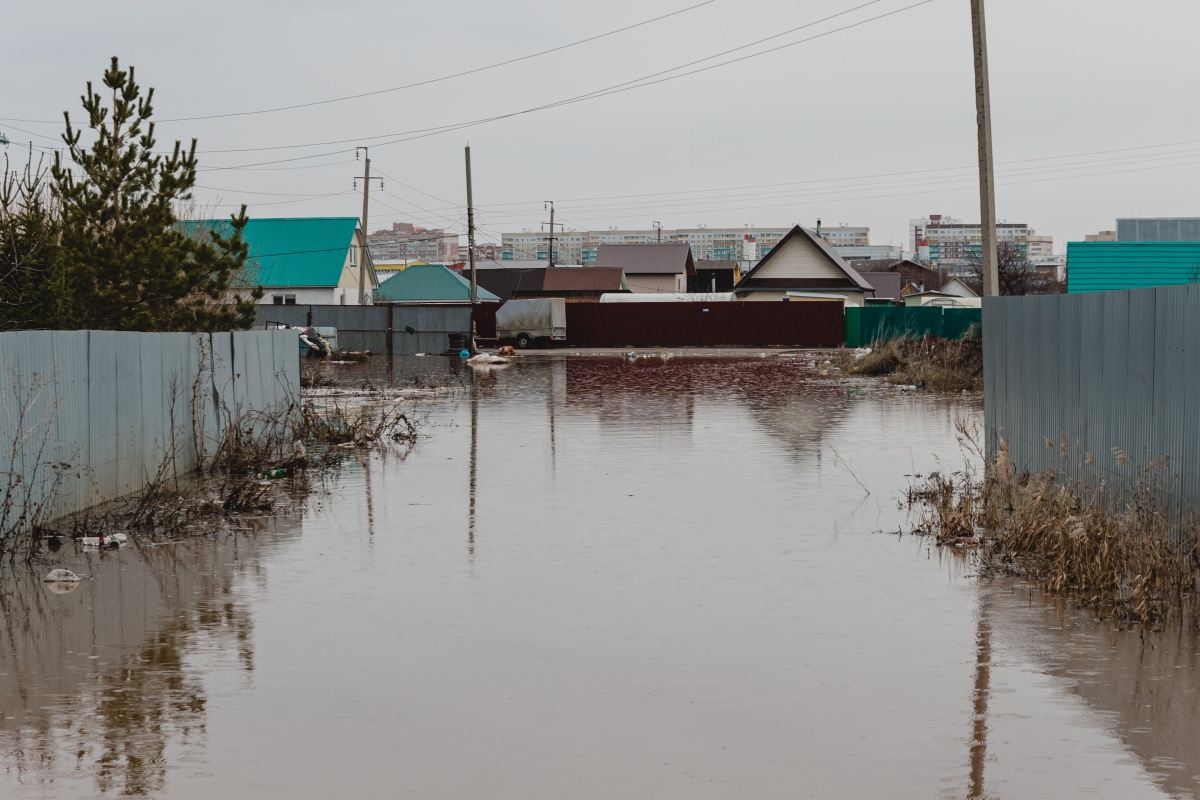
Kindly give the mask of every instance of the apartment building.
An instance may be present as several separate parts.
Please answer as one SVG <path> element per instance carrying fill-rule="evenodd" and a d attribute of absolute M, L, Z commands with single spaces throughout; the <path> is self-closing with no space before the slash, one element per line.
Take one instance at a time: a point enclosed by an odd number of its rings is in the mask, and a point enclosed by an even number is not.
<path fill-rule="evenodd" d="M 980 250 L 982 239 L 982 228 L 980 223 L 968 223 L 942 215 L 931 215 L 925 218 L 909 220 L 910 248 L 918 254 L 918 259 L 927 262 L 940 269 L 953 269 L 965 267 L 970 263 L 971 252 Z M 1027 251 L 1029 236 L 1035 232 L 1026 224 L 998 222 L 996 226 L 998 244 L 1011 243 Z"/>
<path fill-rule="evenodd" d="M 367 236 L 371 256 L 377 261 L 393 261 L 420 260 L 433 263 L 452 263 L 460 261 L 459 246 L 459 234 L 447 232 L 442 229 L 430 229 L 408 223 L 392 223 L 391 229 L 379 230 Z"/>
<path fill-rule="evenodd" d="M 597 231 L 565 231 L 556 233 L 554 239 L 554 262 L 560 264 L 590 264 L 595 263 L 600 246 L 628 244 L 690 244 L 695 260 L 716 261 L 758 261 L 788 233 L 788 228 L 755 228 L 748 226 L 733 228 L 712 228 L 701 226 L 696 228 L 672 230 L 646 229 L 636 230 L 611 228 Z M 502 234 L 502 260 L 524 261 L 529 260 L 544 261 L 549 255 L 549 238 L 547 232 L 536 231 Z"/>
<path fill-rule="evenodd" d="M 835 248 L 842 247 L 865 247 L 870 245 L 869 227 L 851 227 L 844 224 L 836 227 L 819 227 L 819 235 Z"/>

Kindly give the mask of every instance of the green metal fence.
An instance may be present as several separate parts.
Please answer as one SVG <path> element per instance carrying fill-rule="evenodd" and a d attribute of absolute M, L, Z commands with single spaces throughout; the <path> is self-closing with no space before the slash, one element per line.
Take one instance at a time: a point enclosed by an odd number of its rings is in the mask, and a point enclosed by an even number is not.
<path fill-rule="evenodd" d="M 899 338 L 917 338 L 930 334 L 950 339 L 962 338 L 973 333 L 977 335 L 981 325 L 982 314 L 980 309 L 957 308 L 945 308 L 937 306 L 913 307 L 868 307 L 846 308 L 845 313 L 845 341 L 847 347 L 860 347 L 878 341 L 887 341 Z"/>

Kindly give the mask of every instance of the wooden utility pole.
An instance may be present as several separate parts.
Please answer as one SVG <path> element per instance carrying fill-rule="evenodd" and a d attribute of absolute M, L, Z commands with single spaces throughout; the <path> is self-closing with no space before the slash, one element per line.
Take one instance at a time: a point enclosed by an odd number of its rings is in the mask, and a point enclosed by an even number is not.
<path fill-rule="evenodd" d="M 553 243 L 555 239 L 554 232 L 554 201 L 546 201 L 545 206 L 548 206 L 550 214 L 548 246 L 548 266 L 553 268 L 554 262 Z"/>
<path fill-rule="evenodd" d="M 980 184 L 982 267 L 983 296 L 999 296 L 998 263 L 998 251 L 996 237 L 996 212 L 993 155 L 990 113 L 990 91 L 989 87 L 984 0 L 971 0 L 975 73 Z"/>
<path fill-rule="evenodd" d="M 367 238 L 368 232 L 369 188 L 371 178 L 370 169 L 369 148 L 361 147 L 364 154 L 364 176 L 360 177 L 364 181 L 363 200 L 363 208 L 361 222 L 363 237 L 363 244 L 359 262 L 359 296 L 358 301 L 359 305 L 365 305 L 366 293 L 367 260 L 369 256 L 369 246 Z"/>
<path fill-rule="evenodd" d="M 474 309 L 477 302 L 477 283 L 475 245 L 475 231 L 473 211 L 473 200 L 470 145 L 465 147 L 467 209 L 468 233 L 468 252 L 470 275 L 470 300 L 472 308 L 472 328 L 474 325 Z"/>

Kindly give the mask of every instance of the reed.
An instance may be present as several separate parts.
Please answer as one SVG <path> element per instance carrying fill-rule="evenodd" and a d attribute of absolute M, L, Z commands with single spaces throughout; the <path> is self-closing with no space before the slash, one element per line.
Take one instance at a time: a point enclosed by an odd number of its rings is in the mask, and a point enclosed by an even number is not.
<path fill-rule="evenodd" d="M 1009 575 L 1024 578 L 1051 594 L 1071 596 L 1103 618 L 1146 623 L 1160 623 L 1190 611 L 1200 575 L 1200 528 L 1194 515 L 1180 514 L 1165 486 L 1164 471 L 1170 458 L 1160 457 L 1137 469 L 1137 479 L 1119 493 L 1103 482 L 1093 490 L 1071 482 L 1055 471 L 1032 474 L 1016 473 L 1006 445 L 1000 441 L 997 455 L 989 461 L 971 457 L 962 470 L 915 476 L 905 496 L 908 507 L 916 513 L 915 531 L 936 536 L 939 544 L 977 547 L 981 576 Z M 960 423 L 960 440 L 965 434 L 978 454 L 977 432 Z M 981 472 L 974 464 L 987 464 Z"/>
<path fill-rule="evenodd" d="M 900 338 L 872 343 L 871 353 L 860 359 L 850 350 L 839 351 L 838 364 L 845 373 L 861 375 L 886 377 L 890 382 L 947 392 L 976 391 L 982 389 L 983 367 L 981 339 L 967 338 L 952 340 L 930 335 L 917 338 Z"/>

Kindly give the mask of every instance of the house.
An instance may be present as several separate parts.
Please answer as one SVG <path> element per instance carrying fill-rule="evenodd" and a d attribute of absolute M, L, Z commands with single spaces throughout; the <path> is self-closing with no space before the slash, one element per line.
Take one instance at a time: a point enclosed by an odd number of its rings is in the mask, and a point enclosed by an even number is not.
<path fill-rule="evenodd" d="M 934 306 L 964 308 L 981 308 L 981 300 L 978 296 L 968 297 L 951 294 L 941 291 L 927 291 L 905 295 L 904 302 L 905 307 L 917 307 Z"/>
<path fill-rule="evenodd" d="M 874 292 L 866 297 L 867 300 L 876 300 L 886 303 L 893 301 L 900 302 L 902 295 L 902 275 L 897 272 L 861 272 L 860 275 L 874 288 Z"/>
<path fill-rule="evenodd" d="M 909 259 L 900 259 L 887 264 L 878 264 L 872 265 L 872 272 L 894 272 L 901 275 L 904 284 L 914 283 L 920 291 L 940 289 L 942 281 L 939 271 Z"/>
<path fill-rule="evenodd" d="M 1200 283 L 1200 242 L 1166 241 L 1092 241 L 1068 243 L 1067 265 L 1068 293 L 1074 293 L 1129 289 Z"/>
<path fill-rule="evenodd" d="M 976 292 L 959 277 L 952 277 L 943 283 L 939 291 L 945 294 L 963 298 L 978 298 L 981 296 Z"/>
<path fill-rule="evenodd" d="M 698 260 L 696 264 L 696 276 L 690 280 L 688 290 L 692 292 L 716 292 L 721 293 L 730 292 L 741 276 L 738 262 L 729 260 Z"/>
<path fill-rule="evenodd" d="M 469 279 L 441 265 L 423 264 L 411 265 L 381 283 L 374 294 L 375 304 L 416 305 L 469 305 L 471 301 L 471 291 Z M 477 297 L 480 302 L 500 303 L 499 297 L 481 286 L 476 286 Z"/>
<path fill-rule="evenodd" d="M 262 287 L 264 293 L 259 304 L 359 305 L 361 275 L 365 275 L 365 302 L 369 304 L 378 281 L 357 217 L 317 217 L 312 218 L 253 218 L 247 222 L 243 236 L 249 247 L 245 278 L 246 285 Z M 188 235 L 202 237 L 215 230 L 223 236 L 231 235 L 232 229 L 229 219 L 185 221 L 181 223 Z M 365 264 L 359 265 L 364 256 Z"/>
<path fill-rule="evenodd" d="M 597 302 L 601 294 L 615 292 L 630 292 L 629 284 L 622 270 L 614 268 L 574 266 L 549 266 L 543 261 L 499 261 L 477 265 L 476 271 L 478 285 L 487 287 L 503 301 L 514 298 L 563 297 L 569 302 Z M 468 272 L 464 270 L 463 275 L 467 278 Z"/>
<path fill-rule="evenodd" d="M 689 281 L 696 276 L 696 267 L 689 243 L 675 244 L 600 245 L 594 267 L 622 270 L 626 278 L 629 290 L 634 293 L 677 292 L 687 292 Z"/>
<path fill-rule="evenodd" d="M 874 295 L 876 289 L 848 264 L 823 238 L 797 224 L 733 287 L 740 300 L 762 300 L 779 301 L 840 300 L 847 306 L 863 306 L 865 297 Z"/>
<path fill-rule="evenodd" d="M 602 294 L 617 292 L 630 293 L 629 283 L 623 271 L 618 268 L 594 267 L 568 267 L 555 266 L 546 269 L 543 274 L 543 283 L 541 289 L 541 296 L 563 297 L 569 302 L 598 302 Z"/>

